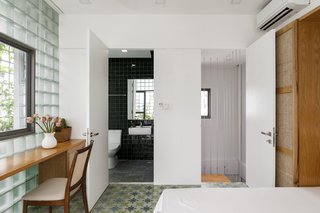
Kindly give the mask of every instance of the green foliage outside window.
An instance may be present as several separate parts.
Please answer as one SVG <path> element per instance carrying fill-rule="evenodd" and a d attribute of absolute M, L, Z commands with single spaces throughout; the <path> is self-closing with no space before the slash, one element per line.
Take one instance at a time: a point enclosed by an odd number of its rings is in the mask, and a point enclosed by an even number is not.
<path fill-rule="evenodd" d="M 13 78 L 11 81 L 9 77 L 14 75 L 14 68 L 10 66 L 11 62 L 13 65 L 14 59 L 14 53 L 12 47 L 9 46 L 2 43 L 0 43 L 0 63 L 5 56 L 9 56 L 7 58 L 9 59 L 10 63 L 1 63 L 0 64 L 0 132 L 8 131 L 13 129 L 14 125 L 14 85 Z"/>

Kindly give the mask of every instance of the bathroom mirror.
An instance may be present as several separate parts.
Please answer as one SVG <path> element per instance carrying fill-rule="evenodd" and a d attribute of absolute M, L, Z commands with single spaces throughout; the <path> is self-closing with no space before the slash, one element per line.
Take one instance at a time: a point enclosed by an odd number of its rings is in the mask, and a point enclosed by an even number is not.
<path fill-rule="evenodd" d="M 127 107 L 128 105 L 128 120 L 153 120 L 154 116 L 154 80 L 152 79 L 128 79 L 128 95 L 127 93 L 128 102 Z"/>

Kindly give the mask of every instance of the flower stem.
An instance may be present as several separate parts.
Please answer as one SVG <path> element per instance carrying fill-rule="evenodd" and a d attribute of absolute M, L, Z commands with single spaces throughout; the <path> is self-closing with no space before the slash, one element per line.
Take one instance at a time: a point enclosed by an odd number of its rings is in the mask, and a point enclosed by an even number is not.
<path fill-rule="evenodd" d="M 49 131 L 48 127 L 47 122 L 42 122 L 44 125 L 47 133 L 49 133 Z"/>
<path fill-rule="evenodd" d="M 53 132 L 54 122 L 52 120 L 50 123 L 50 132 L 52 133 Z"/>
<path fill-rule="evenodd" d="M 41 125 L 36 121 L 35 123 L 40 127 L 43 132 L 45 132 L 45 131 Z"/>

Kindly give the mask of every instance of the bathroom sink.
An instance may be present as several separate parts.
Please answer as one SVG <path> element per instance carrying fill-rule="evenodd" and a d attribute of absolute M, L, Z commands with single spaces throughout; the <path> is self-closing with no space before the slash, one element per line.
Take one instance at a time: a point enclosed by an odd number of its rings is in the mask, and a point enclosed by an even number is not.
<path fill-rule="evenodd" d="M 137 126 L 139 127 L 130 127 L 129 130 L 129 135 L 151 135 L 151 128 L 153 127 L 149 126 L 141 126 L 143 127 Z"/>

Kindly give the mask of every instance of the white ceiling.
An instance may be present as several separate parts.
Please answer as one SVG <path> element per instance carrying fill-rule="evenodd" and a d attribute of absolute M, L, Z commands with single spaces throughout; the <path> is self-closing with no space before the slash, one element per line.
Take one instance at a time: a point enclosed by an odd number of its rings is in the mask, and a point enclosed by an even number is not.
<path fill-rule="evenodd" d="M 256 14 L 271 0 L 50 0 L 62 10 L 64 14 Z M 164 1 L 166 4 L 156 4 L 156 1 Z M 238 4 L 231 4 L 232 1 L 241 3 Z"/>

